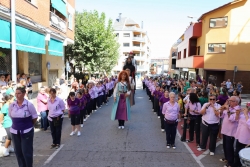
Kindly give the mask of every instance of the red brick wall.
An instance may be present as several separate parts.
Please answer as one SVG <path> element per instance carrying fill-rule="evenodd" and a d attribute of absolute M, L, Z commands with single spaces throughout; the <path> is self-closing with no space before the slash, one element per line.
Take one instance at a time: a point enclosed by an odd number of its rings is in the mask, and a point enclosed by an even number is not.
<path fill-rule="evenodd" d="M 16 12 L 17 12 L 26 16 L 30 18 L 34 21 L 40 24 L 45 27 L 50 28 L 50 29 L 59 33 L 63 35 L 67 35 L 69 38 L 74 39 L 74 31 L 68 30 L 68 28 L 66 34 L 53 28 L 54 27 L 50 27 L 50 0 L 34 0 L 34 4 L 32 4 L 28 2 L 25 0 L 15 0 L 16 2 Z M 2 5 L 8 8 L 10 8 L 10 0 L 1 0 L 0 3 Z M 71 4 L 72 7 L 75 8 L 75 0 L 68 0 L 68 3 Z"/>

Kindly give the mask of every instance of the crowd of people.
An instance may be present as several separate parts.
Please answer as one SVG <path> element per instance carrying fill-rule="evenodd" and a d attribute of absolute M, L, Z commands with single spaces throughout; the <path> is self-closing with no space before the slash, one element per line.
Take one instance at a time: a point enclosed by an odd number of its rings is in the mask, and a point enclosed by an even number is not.
<path fill-rule="evenodd" d="M 240 81 L 235 86 L 228 80 L 221 83 L 221 87 L 216 87 L 214 83 L 199 79 L 195 80 L 185 80 L 183 79 L 177 80 L 163 76 L 151 77 L 146 76 L 143 80 L 143 89 L 145 89 L 150 101 L 152 102 L 152 110 L 160 120 L 160 125 L 161 131 L 166 133 L 166 147 L 176 149 L 175 140 L 177 130 L 178 122 L 182 123 L 181 142 L 195 142 L 198 151 L 205 151 L 209 140 L 208 148 L 212 157 L 216 151 L 216 143 L 222 136 L 224 157 L 219 160 L 225 163 L 224 167 L 240 167 L 241 165 L 239 154 L 240 150 L 250 146 L 250 103 L 247 103 L 245 107 L 241 107 L 241 101 L 240 94 L 243 87 Z M 189 138 L 186 138 L 187 131 L 189 134 Z"/>
<path fill-rule="evenodd" d="M 37 100 L 37 106 L 35 107 L 30 100 L 29 96 L 32 85 L 29 77 L 27 77 L 23 74 L 17 81 L 17 83 L 10 81 L 1 87 L 2 101 L 1 100 L 0 122 L 1 142 L 3 137 L 6 139 L 2 147 L 2 156 L 8 156 L 11 152 L 15 152 L 19 166 L 33 166 L 33 148 L 34 126 L 38 124 L 37 120 L 40 115 L 40 129 L 43 131 L 50 129 L 52 138 L 52 143 L 50 147 L 52 149 L 60 148 L 63 119 L 67 111 L 71 122 L 72 130 L 69 134 L 71 136 L 75 135 L 80 136 L 81 134 L 81 129 L 84 123 L 90 116 L 94 112 L 103 105 L 108 105 L 109 98 L 113 95 L 114 88 L 117 77 L 111 77 L 93 78 L 85 85 L 80 78 L 79 82 L 76 78 L 69 87 L 68 82 L 69 81 L 57 79 L 52 88 L 44 86 L 40 87 L 36 100 Z M 0 84 L 3 84 L 4 77 Z"/>

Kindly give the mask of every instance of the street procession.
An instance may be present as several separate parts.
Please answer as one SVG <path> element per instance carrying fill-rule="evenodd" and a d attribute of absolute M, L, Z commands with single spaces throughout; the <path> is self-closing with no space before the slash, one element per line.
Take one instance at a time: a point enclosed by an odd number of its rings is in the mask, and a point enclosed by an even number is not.
<path fill-rule="evenodd" d="M 250 51 L 250 21 L 250 0 L 226 0 L 206 2 L 195 1 L 189 2 L 183 0 L 170 2 L 149 0 L 144 2 L 128 1 L 115 2 L 111 0 L 104 1 L 58 0 L 1 0 L 0 5 L 0 84 L 0 167 L 70 167 L 172 167 L 250 167 L 250 59 L 247 55 Z"/>

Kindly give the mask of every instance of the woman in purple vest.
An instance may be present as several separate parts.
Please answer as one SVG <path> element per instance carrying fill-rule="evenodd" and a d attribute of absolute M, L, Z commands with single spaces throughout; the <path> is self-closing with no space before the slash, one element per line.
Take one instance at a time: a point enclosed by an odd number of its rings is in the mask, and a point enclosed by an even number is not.
<path fill-rule="evenodd" d="M 71 131 L 70 136 L 72 136 L 76 134 L 77 131 L 77 136 L 80 136 L 81 135 L 80 130 L 80 107 L 81 103 L 80 100 L 75 97 L 75 92 L 70 92 L 69 95 L 67 102 L 69 110 L 71 117 L 72 133 Z"/>
<path fill-rule="evenodd" d="M 33 167 L 33 148 L 34 128 L 33 129 L 35 122 L 36 124 L 37 118 L 38 116 L 35 108 L 34 105 L 24 98 L 26 93 L 26 89 L 25 86 L 23 87 L 19 87 L 17 88 L 15 93 L 16 99 L 9 107 L 9 115 L 11 118 L 13 123 L 11 129 L 10 127 L 10 132 L 12 136 L 12 140 L 14 145 L 15 152 L 19 167 L 20 166 Z"/>
<path fill-rule="evenodd" d="M 165 131 L 165 127 L 164 116 L 162 113 L 162 109 L 164 104 L 165 103 L 169 101 L 169 94 L 168 90 L 165 90 L 164 95 L 162 95 L 159 101 L 160 111 L 161 125 L 161 131 L 164 132 Z"/>

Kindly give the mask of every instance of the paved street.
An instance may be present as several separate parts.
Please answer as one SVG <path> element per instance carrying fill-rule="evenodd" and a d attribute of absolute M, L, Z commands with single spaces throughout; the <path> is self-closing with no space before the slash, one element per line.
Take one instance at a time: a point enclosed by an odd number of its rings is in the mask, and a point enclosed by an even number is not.
<path fill-rule="evenodd" d="M 153 113 L 151 110 L 151 104 L 148 100 L 145 91 L 141 90 L 136 90 L 136 104 L 132 109 L 132 120 L 125 123 L 125 130 L 118 130 L 116 121 L 111 121 L 110 116 L 113 99 L 110 99 L 109 105 L 103 107 L 93 114 L 92 114 L 82 129 L 82 136 L 78 137 L 74 136 L 70 137 L 71 128 L 69 119 L 65 117 L 63 124 L 62 146 L 59 151 L 52 150 L 50 149 L 51 141 L 51 136 L 49 132 L 43 132 L 36 130 L 34 142 L 34 166 L 57 167 L 57 166 L 68 167 L 70 166 L 75 167 L 162 167 L 174 166 L 179 167 L 196 167 L 200 166 L 211 167 L 223 166 L 223 163 L 218 161 L 222 153 L 222 148 L 220 144 L 215 156 L 205 155 L 209 152 L 206 152 L 201 155 L 197 156 L 191 151 L 190 146 L 181 142 L 179 136 L 177 136 L 176 143 L 177 149 L 175 150 L 166 148 L 165 144 L 165 133 L 160 132 L 160 123 L 158 118 Z M 12 153 L 10 157 L 0 158 L 0 167 L 14 167 L 18 165 L 14 156 Z"/>

